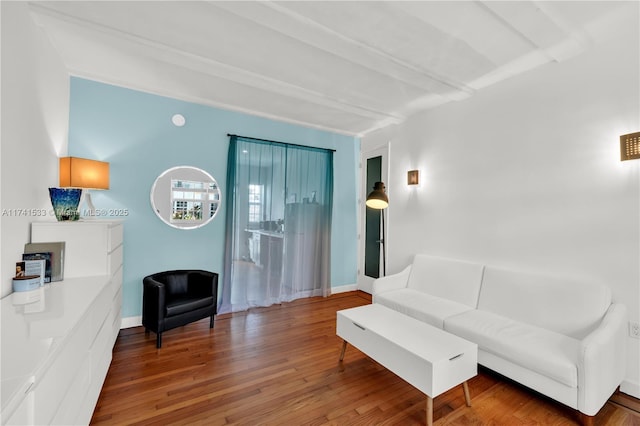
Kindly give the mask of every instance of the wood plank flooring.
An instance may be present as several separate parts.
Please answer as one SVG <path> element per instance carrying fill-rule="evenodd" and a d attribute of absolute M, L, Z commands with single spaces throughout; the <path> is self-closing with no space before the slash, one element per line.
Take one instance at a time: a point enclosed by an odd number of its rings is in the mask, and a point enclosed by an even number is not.
<path fill-rule="evenodd" d="M 96 425 L 419 425 L 425 423 L 426 396 L 351 346 L 347 348 L 344 363 L 338 362 L 342 341 L 335 334 L 335 311 L 370 303 L 370 296 L 361 292 L 335 294 L 328 298 L 312 298 L 246 312 L 218 316 L 212 330 L 207 319 L 163 333 L 163 348 L 156 350 L 154 333 L 146 334 L 142 327 L 121 330 L 114 351 L 113 360 L 91 422 Z M 434 399 L 434 425 L 574 425 L 580 422 L 576 412 L 484 369 L 480 369 L 479 375 L 469 381 L 473 407 L 465 406 L 462 386 L 453 389 Z M 640 425 L 640 414 L 614 402 L 608 402 L 596 417 L 595 425 Z"/>

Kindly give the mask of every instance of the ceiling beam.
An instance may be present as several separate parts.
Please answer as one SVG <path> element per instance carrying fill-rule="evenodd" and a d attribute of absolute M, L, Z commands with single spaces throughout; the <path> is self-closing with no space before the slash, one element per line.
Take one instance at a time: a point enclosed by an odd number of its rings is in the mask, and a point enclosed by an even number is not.
<path fill-rule="evenodd" d="M 551 61 L 560 61 L 584 51 L 592 44 L 585 32 L 577 28 L 555 11 L 552 4 L 535 1 L 517 2 L 503 2 L 477 1 L 476 3 L 501 24 L 533 49 L 537 50 Z M 522 10 L 526 7 L 530 10 Z"/>
<path fill-rule="evenodd" d="M 120 41 L 123 47 L 127 45 L 133 46 L 140 51 L 147 53 L 151 50 L 155 50 L 163 60 L 167 63 L 193 71 L 276 94 L 293 98 L 329 108 L 346 113 L 356 115 L 376 122 L 381 121 L 396 123 L 403 121 L 405 117 L 380 111 L 342 99 L 334 98 L 325 94 L 256 73 L 200 55 L 192 53 L 127 32 L 95 22 L 75 17 L 46 7 L 41 4 L 30 4 L 31 9 L 39 24 L 45 27 L 63 24 L 69 26 L 81 27 L 89 31 L 94 31 Z"/>
<path fill-rule="evenodd" d="M 373 46 L 340 33 L 306 16 L 287 8 L 286 3 L 277 3 L 269 1 L 250 4 L 271 9 L 289 19 L 289 25 L 282 25 L 277 21 L 278 17 L 258 13 L 257 9 L 252 10 L 243 2 L 223 2 L 209 1 L 211 5 L 228 11 L 236 15 L 281 34 L 302 42 L 374 72 L 379 73 L 411 86 L 457 100 L 468 97 L 475 92 L 471 87 L 447 77 L 407 62 Z M 293 29 L 296 23 L 299 29 Z"/>

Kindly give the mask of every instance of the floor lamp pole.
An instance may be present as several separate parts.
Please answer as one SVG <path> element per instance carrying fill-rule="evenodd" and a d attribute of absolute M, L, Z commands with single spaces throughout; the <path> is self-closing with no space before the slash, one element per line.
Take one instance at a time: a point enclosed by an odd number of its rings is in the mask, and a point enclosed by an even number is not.
<path fill-rule="evenodd" d="M 382 236 L 380 241 L 382 246 L 383 270 L 383 276 L 386 276 L 386 259 L 385 238 L 385 218 L 384 209 L 381 210 L 382 222 Z"/>

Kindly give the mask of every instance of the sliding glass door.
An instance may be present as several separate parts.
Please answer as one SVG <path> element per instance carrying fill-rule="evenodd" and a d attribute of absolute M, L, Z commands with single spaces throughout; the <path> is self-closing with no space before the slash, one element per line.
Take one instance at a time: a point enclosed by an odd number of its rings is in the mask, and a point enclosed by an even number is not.
<path fill-rule="evenodd" d="M 227 179 L 228 189 L 226 247 L 221 312 L 239 311 L 255 306 L 265 306 L 304 297 L 328 294 L 330 283 L 330 237 L 333 189 L 332 151 L 231 136 Z"/>

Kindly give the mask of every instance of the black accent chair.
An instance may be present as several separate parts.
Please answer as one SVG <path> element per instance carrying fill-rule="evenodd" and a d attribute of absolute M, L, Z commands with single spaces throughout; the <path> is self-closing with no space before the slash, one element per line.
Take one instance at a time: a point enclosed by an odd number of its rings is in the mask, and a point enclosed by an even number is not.
<path fill-rule="evenodd" d="M 143 303 L 142 322 L 146 333 L 150 330 L 157 334 L 156 346 L 161 349 L 163 332 L 210 316 L 210 328 L 214 328 L 214 317 L 217 313 L 218 273 L 200 270 L 172 270 L 149 275 L 143 279 Z"/>

